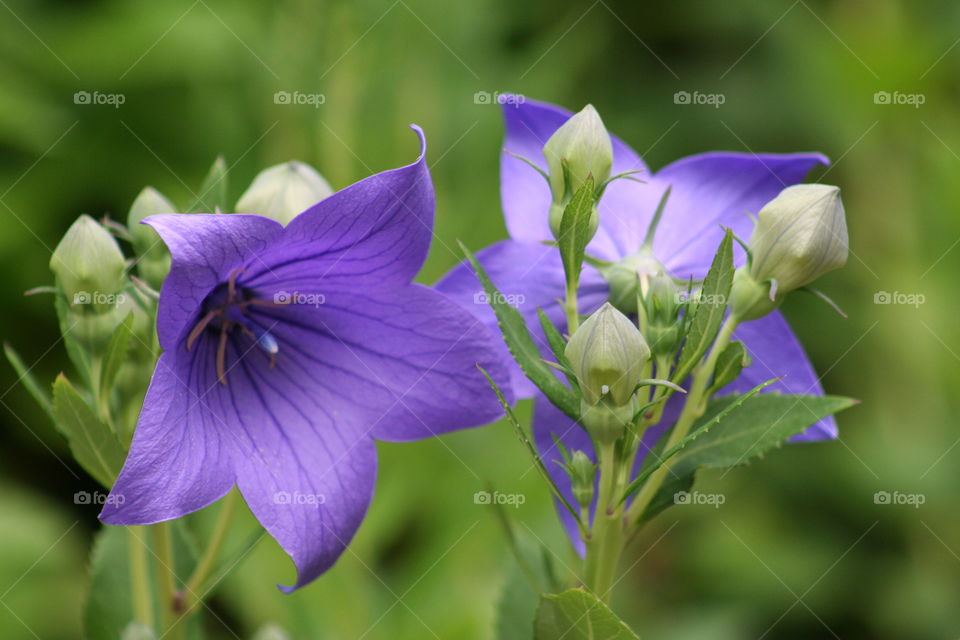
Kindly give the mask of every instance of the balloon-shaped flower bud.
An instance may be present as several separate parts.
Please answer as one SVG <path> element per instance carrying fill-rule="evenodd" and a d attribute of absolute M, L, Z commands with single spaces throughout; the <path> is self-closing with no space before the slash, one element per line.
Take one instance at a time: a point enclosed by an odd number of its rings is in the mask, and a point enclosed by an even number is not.
<path fill-rule="evenodd" d="M 552 201 L 549 217 L 550 227 L 555 237 L 559 237 L 559 229 L 564 209 L 576 192 L 591 176 L 599 194 L 610 175 L 613 162 L 613 154 L 611 138 L 593 105 L 587 105 L 584 109 L 567 120 L 546 142 L 543 151 L 547 164 Z M 595 209 L 591 222 L 594 232 L 599 222 Z"/>
<path fill-rule="evenodd" d="M 145 187 L 135 200 L 129 212 L 127 222 L 134 249 L 138 257 L 137 268 L 140 276 L 154 289 L 159 290 L 169 270 L 171 258 L 167 247 L 153 228 L 140 223 L 146 218 L 153 215 L 173 213 L 177 212 L 176 206 L 153 187 Z"/>
<path fill-rule="evenodd" d="M 584 508 L 588 508 L 592 502 L 594 494 L 594 488 L 597 466 L 582 450 L 574 450 L 565 466 L 571 481 L 572 493 L 577 503 Z"/>
<path fill-rule="evenodd" d="M 79 310 L 89 309 L 99 313 L 117 307 L 118 294 L 124 283 L 125 259 L 113 236 L 90 216 L 84 214 L 79 217 L 69 229 L 54 251 L 50 261 L 50 267 L 60 287 L 72 308 Z"/>
<path fill-rule="evenodd" d="M 838 187 L 819 184 L 802 184 L 788 187 L 761 209 L 756 226 L 750 239 L 751 260 L 748 269 L 741 267 L 735 276 L 731 299 L 731 309 L 742 320 L 750 320 L 766 315 L 781 303 L 785 294 L 808 284 L 827 272 L 842 267 L 846 262 L 848 254 L 848 236 L 843 205 Z"/>
<path fill-rule="evenodd" d="M 251 213 L 271 218 L 285 225 L 298 215 L 332 194 L 333 190 L 321 174 L 307 164 L 295 160 L 270 167 L 259 173 L 237 202 L 235 209 L 237 213 Z"/>
<path fill-rule="evenodd" d="M 650 351 L 641 333 L 630 319 L 611 305 L 607 303 L 587 319 L 574 334 L 565 348 L 565 354 L 579 383 L 587 404 L 594 405 L 604 398 L 617 407 L 628 404 L 638 383 L 642 379 L 644 366 L 650 356 Z"/>

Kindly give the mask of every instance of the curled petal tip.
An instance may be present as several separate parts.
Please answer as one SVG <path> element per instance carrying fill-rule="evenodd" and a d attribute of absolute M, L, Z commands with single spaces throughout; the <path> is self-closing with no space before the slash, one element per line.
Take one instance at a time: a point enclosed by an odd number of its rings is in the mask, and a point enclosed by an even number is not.
<path fill-rule="evenodd" d="M 418 136 L 420 143 L 420 150 L 419 155 L 414 164 L 424 161 L 426 153 L 426 137 L 424 131 L 420 126 L 412 122 L 409 126 Z"/>

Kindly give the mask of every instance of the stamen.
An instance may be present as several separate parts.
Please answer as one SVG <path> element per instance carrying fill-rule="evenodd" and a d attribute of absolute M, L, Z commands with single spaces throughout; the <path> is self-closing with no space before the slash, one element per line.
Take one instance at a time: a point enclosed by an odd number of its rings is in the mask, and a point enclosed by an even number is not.
<path fill-rule="evenodd" d="M 190 351 L 194 343 L 208 325 L 220 312 L 220 310 L 214 310 L 207 313 L 197 324 L 190 333 L 188 337 L 186 347 L 187 351 Z"/>
<path fill-rule="evenodd" d="M 225 323 L 221 328 L 219 343 L 216 359 L 216 363 L 218 380 L 223 386 L 227 386 L 225 367 L 225 356 L 228 333 L 227 332 L 227 324 Z"/>
<path fill-rule="evenodd" d="M 228 302 L 233 302 L 236 297 L 236 280 L 238 276 L 246 272 L 246 269 L 240 268 L 232 272 L 229 278 L 228 283 Z"/>

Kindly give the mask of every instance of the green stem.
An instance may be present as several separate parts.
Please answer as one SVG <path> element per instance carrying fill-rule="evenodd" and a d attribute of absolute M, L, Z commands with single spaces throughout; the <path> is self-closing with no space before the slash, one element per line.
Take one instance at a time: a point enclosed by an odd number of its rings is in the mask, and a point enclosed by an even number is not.
<path fill-rule="evenodd" d="M 201 590 L 214 567 L 217 557 L 225 539 L 237 502 L 238 492 L 233 490 L 225 497 L 219 512 L 217 521 L 207 546 L 193 573 L 187 582 L 184 591 L 184 596 L 187 600 L 186 610 L 190 611 L 194 602 L 203 597 L 197 595 Z"/>
<path fill-rule="evenodd" d="M 579 325 L 579 315 L 577 293 L 577 283 L 568 283 L 566 289 L 566 300 L 564 306 L 567 322 L 567 334 L 572 337 Z"/>
<path fill-rule="evenodd" d="M 161 630 L 169 640 L 183 640 L 183 629 L 180 623 L 181 617 L 178 612 L 175 567 L 170 522 L 161 522 L 152 526 L 156 560 L 156 572 L 162 625 Z"/>
<path fill-rule="evenodd" d="M 617 493 L 619 471 L 616 464 L 614 443 L 601 444 L 599 451 L 600 473 L 600 487 L 594 521 L 587 547 L 586 572 L 585 578 L 586 586 L 602 601 L 609 601 L 619 558 L 624 542 L 621 518 L 621 507 L 616 499 Z"/>
<path fill-rule="evenodd" d="M 706 359 L 694 370 L 691 387 L 680 415 L 662 451 L 667 451 L 681 441 L 687 435 L 695 420 L 703 413 L 707 397 L 706 391 L 716 365 L 717 359 L 729 342 L 738 322 L 731 314 L 723 324 Z M 666 463 L 653 472 L 639 492 L 627 512 L 627 522 L 633 524 L 640 518 L 662 485 L 670 468 L 670 464 Z"/>
<path fill-rule="evenodd" d="M 143 527 L 137 526 L 128 526 L 128 546 L 131 589 L 134 615 L 134 619 L 142 623 L 150 629 L 154 629 L 154 623 L 148 572 L 148 565 Z"/>

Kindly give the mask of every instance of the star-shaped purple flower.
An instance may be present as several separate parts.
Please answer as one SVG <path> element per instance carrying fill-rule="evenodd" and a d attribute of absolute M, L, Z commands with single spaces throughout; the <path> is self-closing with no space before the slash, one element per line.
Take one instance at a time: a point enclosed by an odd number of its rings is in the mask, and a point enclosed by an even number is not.
<path fill-rule="evenodd" d="M 476 363 L 505 380 L 509 376 L 494 333 L 441 293 L 411 282 L 425 260 L 432 235 L 434 200 L 422 132 L 421 154 L 414 164 L 377 174 L 336 193 L 299 215 L 286 226 L 253 214 L 158 215 L 147 220 L 168 245 L 174 262 L 161 292 L 157 325 L 162 353 L 143 406 L 128 459 L 111 493 L 124 499 L 108 500 L 100 518 L 108 524 L 147 524 L 179 517 L 213 503 L 237 485 L 252 512 L 295 562 L 299 575 L 293 590 L 310 582 L 333 564 L 356 532 L 371 501 L 376 472 L 375 439 L 406 442 L 492 421 L 502 413 Z"/>
<path fill-rule="evenodd" d="M 750 216 L 787 186 L 802 181 L 813 167 L 829 161 L 818 153 L 768 154 L 713 152 L 683 158 L 653 173 L 639 156 L 621 140 L 612 136 L 613 160 L 612 175 L 642 169 L 635 177 L 644 183 L 620 178 L 609 184 L 599 204 L 600 225 L 586 253 L 602 261 L 617 262 L 638 255 L 655 212 L 667 189 L 671 189 L 653 244 L 654 268 L 661 266 L 677 279 L 703 279 L 726 228 L 747 239 L 754 224 Z M 535 169 L 513 155 L 524 157 L 546 170 L 543 146 L 572 113 L 551 104 L 529 101 L 504 101 L 503 110 L 506 126 L 505 152 L 501 159 L 501 188 L 502 204 L 510 237 L 476 254 L 496 285 L 523 313 L 548 354 L 535 312 L 540 306 L 562 331 L 566 324 L 560 302 L 564 297 L 564 272 L 557 250 L 543 243 L 553 240 L 547 219 L 551 198 L 549 185 Z M 780 311 L 740 326 L 733 337 L 744 342 L 754 361 L 726 391 L 744 391 L 774 377 L 785 376 L 765 391 L 798 394 L 823 394 L 822 387 L 804 351 Z M 544 398 L 514 364 L 511 372 L 512 387 L 517 397 L 536 397 L 533 433 L 550 472 L 570 497 L 569 480 L 555 461 L 561 459 L 552 437 L 559 437 L 568 447 L 593 453 L 588 436 Z M 492 325 L 496 322 L 490 309 L 473 303 L 480 284 L 467 263 L 457 266 L 435 288 L 462 302 L 475 316 Z M 597 269 L 584 264 L 579 299 L 581 313 L 592 313 L 609 297 L 608 284 Z M 794 440 L 817 440 L 836 437 L 836 424 L 831 416 L 811 426 Z M 662 423 L 649 430 L 645 441 L 649 447 L 676 418 L 675 402 L 668 405 Z M 735 259 L 739 265 L 745 258 L 738 246 Z"/>

